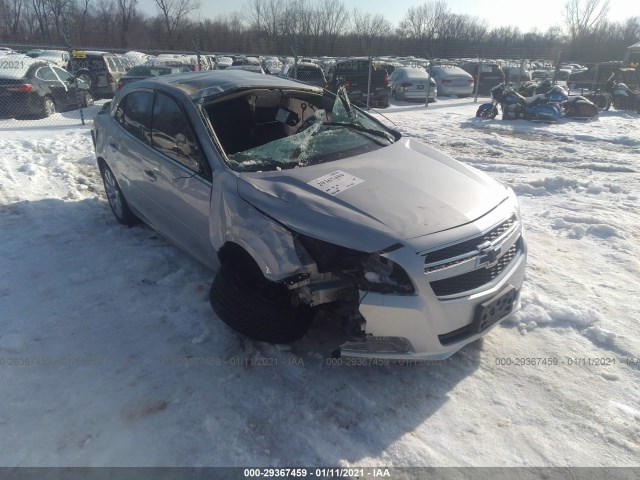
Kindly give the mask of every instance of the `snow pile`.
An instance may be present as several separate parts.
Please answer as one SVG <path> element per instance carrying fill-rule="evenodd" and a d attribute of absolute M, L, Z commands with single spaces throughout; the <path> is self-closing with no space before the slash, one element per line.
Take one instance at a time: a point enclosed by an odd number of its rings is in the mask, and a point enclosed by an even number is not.
<path fill-rule="evenodd" d="M 125 228 L 116 223 L 105 200 L 88 129 L 80 127 L 46 128 L 40 121 L 26 121 L 21 129 L 0 120 L 0 383 L 4 386 L 0 414 L 4 444 L 12 446 L 0 450 L 0 466 L 184 466 L 227 465 L 496 466 L 639 465 L 640 371 L 637 367 L 640 263 L 639 181 L 640 161 L 639 118 L 610 111 L 591 123 L 565 121 L 552 125 L 523 121 L 481 120 L 474 116 L 477 105 L 468 99 L 443 99 L 427 107 L 399 102 L 383 112 L 398 128 L 490 174 L 518 191 L 530 254 L 520 313 L 445 362 L 416 366 L 339 366 L 328 355 L 343 338 L 338 320 L 319 317 L 306 337 L 290 346 L 274 346 L 251 341 L 232 332 L 213 314 L 207 298 L 212 274 L 146 227 Z"/>

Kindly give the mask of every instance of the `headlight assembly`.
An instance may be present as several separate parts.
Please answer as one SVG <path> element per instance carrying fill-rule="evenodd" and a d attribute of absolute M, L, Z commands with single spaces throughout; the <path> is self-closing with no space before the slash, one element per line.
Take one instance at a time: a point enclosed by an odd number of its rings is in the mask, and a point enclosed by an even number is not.
<path fill-rule="evenodd" d="M 358 286 L 363 290 L 379 293 L 402 294 L 412 294 L 416 291 L 408 275 L 404 269 L 394 262 L 376 253 L 374 253 L 364 259 L 362 266 L 362 273 L 361 284 Z"/>

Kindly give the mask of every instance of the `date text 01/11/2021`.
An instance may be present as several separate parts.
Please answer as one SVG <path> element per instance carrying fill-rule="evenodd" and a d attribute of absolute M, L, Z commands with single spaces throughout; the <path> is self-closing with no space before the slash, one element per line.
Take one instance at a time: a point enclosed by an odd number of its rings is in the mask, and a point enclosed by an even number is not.
<path fill-rule="evenodd" d="M 368 477 L 377 478 L 390 478 L 391 476 L 388 468 L 356 468 L 262 468 L 247 468 L 243 470 L 244 478 L 296 477 L 304 478 L 306 477 L 323 478 L 364 478 Z"/>

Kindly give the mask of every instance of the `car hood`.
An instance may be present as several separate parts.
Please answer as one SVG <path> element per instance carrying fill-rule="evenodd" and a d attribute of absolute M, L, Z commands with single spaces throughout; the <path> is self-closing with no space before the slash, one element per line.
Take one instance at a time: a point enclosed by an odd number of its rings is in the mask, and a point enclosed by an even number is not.
<path fill-rule="evenodd" d="M 241 173 L 238 180 L 239 196 L 271 218 L 297 232 L 328 242 L 357 250 L 371 252 L 378 251 L 405 240 L 454 228 L 474 221 L 493 209 L 507 197 L 506 188 L 483 173 L 415 140 L 403 138 L 394 144 L 366 154 L 313 166 L 273 172 Z"/>

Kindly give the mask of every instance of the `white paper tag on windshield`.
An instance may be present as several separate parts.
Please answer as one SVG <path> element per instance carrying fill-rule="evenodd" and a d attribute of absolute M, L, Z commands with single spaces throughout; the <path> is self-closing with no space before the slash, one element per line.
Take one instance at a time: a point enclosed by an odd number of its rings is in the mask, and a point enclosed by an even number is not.
<path fill-rule="evenodd" d="M 340 170 L 338 170 L 308 182 L 308 184 L 322 191 L 331 195 L 336 195 L 365 181 L 364 180 Z"/>

